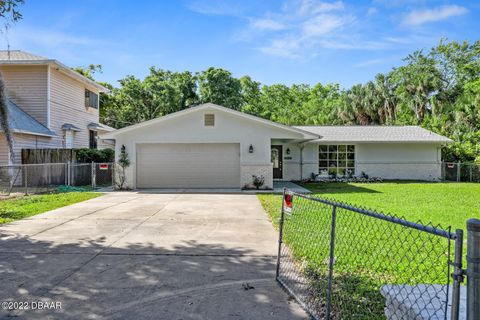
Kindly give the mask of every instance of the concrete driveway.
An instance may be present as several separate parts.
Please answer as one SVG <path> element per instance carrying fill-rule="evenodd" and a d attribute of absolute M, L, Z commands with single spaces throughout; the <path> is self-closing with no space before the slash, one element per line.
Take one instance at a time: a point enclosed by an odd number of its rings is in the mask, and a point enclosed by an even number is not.
<path fill-rule="evenodd" d="M 0 310 L 0 318 L 9 316 L 32 319 L 47 318 L 95 319 L 99 318 L 130 319 L 306 319 L 307 315 L 290 299 L 274 280 L 277 244 L 277 235 L 255 195 L 227 194 L 157 194 L 126 192 L 108 194 L 101 197 L 48 212 L 31 218 L 0 226 L 0 301 L 42 301 L 61 303 L 61 309 L 14 311 Z"/>

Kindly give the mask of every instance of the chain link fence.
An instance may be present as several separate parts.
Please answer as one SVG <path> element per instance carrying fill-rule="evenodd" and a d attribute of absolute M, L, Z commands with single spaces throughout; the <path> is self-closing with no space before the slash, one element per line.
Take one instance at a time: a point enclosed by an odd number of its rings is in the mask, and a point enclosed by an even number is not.
<path fill-rule="evenodd" d="M 450 314 L 458 314 L 457 307 L 451 308 L 452 297 L 458 299 L 460 287 L 458 281 L 452 285 L 451 272 L 460 270 L 462 233 L 453 233 L 449 230 L 436 226 L 409 222 L 403 219 L 333 201 L 308 196 L 287 191 L 282 209 L 282 217 L 279 224 L 280 233 L 277 272 L 277 279 L 288 292 L 316 319 L 450 319 Z M 455 247 L 459 252 L 455 257 Z"/>
<path fill-rule="evenodd" d="M 9 195 L 12 193 L 24 193 L 28 194 L 52 192 L 64 186 L 84 187 L 93 189 L 112 186 L 113 182 L 114 163 L 95 163 L 55 163 L 0 166 L 0 195 Z"/>
<path fill-rule="evenodd" d="M 443 162 L 442 165 L 442 177 L 444 181 L 469 182 L 480 182 L 480 165 L 473 163 L 448 162 L 447 162 Z"/>

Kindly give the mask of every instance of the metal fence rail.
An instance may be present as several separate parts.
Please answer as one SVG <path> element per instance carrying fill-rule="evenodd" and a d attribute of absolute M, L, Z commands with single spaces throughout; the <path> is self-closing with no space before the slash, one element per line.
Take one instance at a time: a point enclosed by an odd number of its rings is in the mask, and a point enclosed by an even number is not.
<path fill-rule="evenodd" d="M 113 175 L 115 163 L 93 163 L 57 163 L 31 164 L 4 166 L 0 166 L 0 195 L 8 195 L 12 193 L 23 193 L 28 194 L 50 192 L 58 189 L 63 186 L 88 187 L 93 189 L 98 188 L 112 186 L 114 175 Z"/>
<path fill-rule="evenodd" d="M 461 229 L 454 233 L 442 227 L 409 222 L 403 219 L 329 200 L 287 191 L 294 199 L 291 213 L 283 204 L 279 227 L 280 231 L 277 279 L 315 319 L 383 319 L 387 316 L 391 319 L 448 319 L 458 319 L 458 308 L 450 307 L 452 300 L 459 301 L 462 262 L 461 247 L 463 234 Z M 451 273 L 456 275 L 452 280 Z"/>
<path fill-rule="evenodd" d="M 447 162 L 442 162 L 442 180 L 446 181 L 467 182 L 480 182 L 480 165 L 473 163 L 448 162 Z"/>

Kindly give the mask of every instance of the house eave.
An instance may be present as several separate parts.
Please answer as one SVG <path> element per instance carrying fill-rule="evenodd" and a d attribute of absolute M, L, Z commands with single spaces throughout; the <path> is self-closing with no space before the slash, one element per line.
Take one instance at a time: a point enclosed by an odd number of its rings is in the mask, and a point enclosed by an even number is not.
<path fill-rule="evenodd" d="M 210 103 L 206 103 L 173 113 L 161 117 L 146 121 L 108 133 L 102 136 L 102 138 L 111 139 L 118 135 L 155 124 L 159 123 L 200 110 L 210 108 L 229 113 L 261 123 L 295 133 L 302 134 L 305 140 L 312 139 L 318 139 L 322 136 L 303 130 L 278 123 L 245 113 Z"/>
<path fill-rule="evenodd" d="M 106 93 L 110 92 L 110 90 L 103 86 L 89 79 L 75 71 L 58 61 L 53 59 L 48 59 L 44 60 L 0 60 L 0 65 L 18 66 L 35 65 L 43 65 L 52 67 L 66 74 L 72 78 L 83 83 L 96 88 L 99 92 Z"/>
<path fill-rule="evenodd" d="M 23 130 L 19 130 L 15 129 L 16 130 L 12 130 L 12 133 L 17 134 L 24 134 L 37 136 L 48 137 L 52 138 L 57 136 L 58 135 L 54 133 L 48 134 L 46 134 L 35 132 Z M 0 131 L 1 132 L 3 133 L 3 130 Z"/>

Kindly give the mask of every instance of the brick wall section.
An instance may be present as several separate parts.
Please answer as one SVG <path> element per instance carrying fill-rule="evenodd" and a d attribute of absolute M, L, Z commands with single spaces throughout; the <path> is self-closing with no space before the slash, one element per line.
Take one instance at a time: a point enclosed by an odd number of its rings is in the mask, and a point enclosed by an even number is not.
<path fill-rule="evenodd" d="M 273 188 L 273 171 L 272 164 L 265 165 L 241 165 L 240 173 L 242 178 L 240 179 L 242 188 L 246 186 L 250 188 L 255 188 L 252 184 L 252 175 L 263 176 L 265 179 L 265 183 L 263 187 L 269 189 Z"/>

